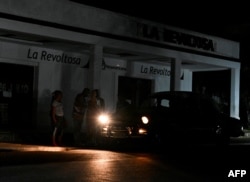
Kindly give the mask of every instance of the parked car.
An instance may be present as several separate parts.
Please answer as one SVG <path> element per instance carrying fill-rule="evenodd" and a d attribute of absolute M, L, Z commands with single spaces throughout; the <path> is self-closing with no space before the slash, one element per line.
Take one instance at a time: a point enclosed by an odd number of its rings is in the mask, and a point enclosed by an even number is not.
<path fill-rule="evenodd" d="M 160 92 L 154 93 L 145 99 L 142 103 L 140 107 L 136 109 L 132 108 L 125 110 L 121 112 L 117 112 L 111 115 L 108 123 L 101 126 L 101 133 L 103 137 L 114 138 L 142 138 L 147 140 L 145 141 L 155 144 L 160 144 L 180 142 L 185 143 L 195 143 L 199 142 L 203 143 L 208 142 L 214 142 L 220 144 L 228 144 L 230 140 L 230 137 L 237 137 L 244 135 L 242 122 L 239 119 L 231 117 L 225 113 L 221 112 L 216 102 L 208 96 L 196 93 L 184 91 L 168 91 L 164 92 Z"/>
<path fill-rule="evenodd" d="M 121 139 L 136 138 L 140 138 L 144 137 L 147 133 L 144 126 L 143 125 L 141 129 L 140 126 L 141 121 L 139 121 L 136 114 L 136 110 L 132 107 L 128 105 L 127 107 L 117 109 L 116 112 L 108 115 L 106 114 L 102 115 L 102 117 L 99 117 L 100 127 L 100 132 L 102 137 L 113 139 Z"/>
<path fill-rule="evenodd" d="M 239 119 L 231 117 L 225 113 L 221 112 L 216 102 L 208 96 L 192 92 L 182 91 L 168 91 L 166 92 L 161 92 L 155 93 L 148 97 L 142 104 L 138 111 L 141 119 L 144 123 L 145 131 L 147 131 L 147 135 L 148 139 L 156 143 L 175 142 L 195 143 L 199 142 L 203 143 L 208 142 L 214 142 L 218 144 L 228 144 L 230 137 L 237 137 L 244 135 L 242 122 Z"/>

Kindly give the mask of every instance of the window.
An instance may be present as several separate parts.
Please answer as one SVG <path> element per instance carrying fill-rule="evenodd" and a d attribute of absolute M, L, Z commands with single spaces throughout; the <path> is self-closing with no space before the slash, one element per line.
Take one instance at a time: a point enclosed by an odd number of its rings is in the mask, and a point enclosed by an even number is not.
<path fill-rule="evenodd" d="M 169 107 L 169 100 L 165 99 L 162 99 L 160 105 L 164 107 Z"/>

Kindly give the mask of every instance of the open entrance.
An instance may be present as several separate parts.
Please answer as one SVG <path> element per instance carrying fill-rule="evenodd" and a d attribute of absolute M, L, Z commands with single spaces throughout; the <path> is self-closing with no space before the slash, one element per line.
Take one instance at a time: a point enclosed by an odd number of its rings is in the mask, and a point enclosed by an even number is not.
<path fill-rule="evenodd" d="M 199 92 L 207 94 L 214 98 L 216 102 L 217 101 L 223 112 L 229 113 L 230 111 L 229 105 L 230 101 L 230 86 L 231 74 L 230 70 L 225 70 L 221 71 L 215 71 L 195 72 L 193 74 L 193 89 L 195 92 Z"/>
<path fill-rule="evenodd" d="M 34 67 L 14 64 L 0 63 L 0 127 L 3 129 L 28 129 L 32 127 L 33 109 L 32 111 L 33 105 L 33 87 Z"/>
<path fill-rule="evenodd" d="M 128 101 L 136 108 L 138 107 L 145 97 L 147 97 L 150 93 L 151 95 L 152 85 L 152 81 L 148 79 L 134 78 L 122 76 L 119 76 L 118 81 L 118 95 L 121 96 L 122 96 Z"/>

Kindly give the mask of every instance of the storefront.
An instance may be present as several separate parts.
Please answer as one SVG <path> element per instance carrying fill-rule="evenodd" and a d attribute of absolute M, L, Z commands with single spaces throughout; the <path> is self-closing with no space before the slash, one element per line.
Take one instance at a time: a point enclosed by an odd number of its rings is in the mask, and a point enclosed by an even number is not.
<path fill-rule="evenodd" d="M 59 89 L 63 91 L 64 95 L 65 116 L 69 123 L 68 131 L 72 131 L 72 109 L 75 96 L 86 87 L 93 89 L 100 89 L 101 96 L 105 99 L 107 112 L 114 112 L 116 108 L 117 96 L 123 94 L 137 106 L 143 97 L 152 92 L 168 90 L 193 90 L 193 72 L 228 70 L 230 74 L 229 93 L 230 101 L 230 114 L 235 117 L 239 117 L 239 92 L 240 74 L 239 43 L 199 33 L 168 26 L 91 7 L 82 5 L 69 1 L 61 1 L 51 0 L 46 3 L 31 4 L 28 0 L 17 1 L 11 0 L 7 3 L 0 2 L 0 60 L 1 70 L 0 88 L 1 98 L 0 102 L 1 116 L 0 125 L 8 129 L 17 125 L 17 117 L 9 119 L 18 109 L 23 127 L 39 128 L 39 130 L 50 130 L 49 112 L 52 92 Z M 21 102 L 26 104 L 10 109 L 14 105 Z"/>

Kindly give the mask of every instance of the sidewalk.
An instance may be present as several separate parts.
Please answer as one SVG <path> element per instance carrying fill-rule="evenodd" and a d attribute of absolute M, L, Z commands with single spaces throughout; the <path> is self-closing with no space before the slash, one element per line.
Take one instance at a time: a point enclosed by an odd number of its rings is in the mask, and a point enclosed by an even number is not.
<path fill-rule="evenodd" d="M 71 134 L 67 133 L 65 133 L 64 138 L 65 147 L 61 147 L 53 146 L 52 143 L 51 137 L 51 133 L 45 132 L 47 133 L 40 133 L 36 132 L 32 133 L 19 133 L 8 131 L 1 131 L 0 134 L 0 152 L 3 151 L 10 151 L 14 150 L 19 151 L 66 151 L 73 148 L 72 146 L 73 140 Z"/>
<path fill-rule="evenodd" d="M 65 137 L 65 141 L 67 142 L 65 147 L 52 146 L 49 139 L 50 139 L 50 136 L 48 134 L 44 134 L 44 136 L 39 136 L 41 137 L 39 141 L 37 137 L 33 137 L 33 141 L 29 138 L 33 136 L 28 136 L 29 140 L 25 141 L 26 140 L 20 141 L 0 141 L 0 152 L 5 151 L 49 151 L 53 152 L 60 151 L 66 151 L 74 149 L 75 147 L 72 146 L 70 142 L 71 142 L 72 137 L 70 134 L 66 134 Z M 245 135 L 244 136 L 236 137 L 232 137 L 231 140 L 231 144 L 234 145 L 242 144 L 245 145 L 250 145 L 250 129 L 244 130 Z"/>
<path fill-rule="evenodd" d="M 65 147 L 45 146 L 39 145 L 25 144 L 9 143 L 4 143 L 0 142 L 0 152 L 3 151 L 47 151 L 52 152 L 63 151 L 67 151 L 73 149 L 73 147 Z"/>

